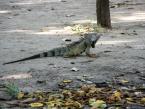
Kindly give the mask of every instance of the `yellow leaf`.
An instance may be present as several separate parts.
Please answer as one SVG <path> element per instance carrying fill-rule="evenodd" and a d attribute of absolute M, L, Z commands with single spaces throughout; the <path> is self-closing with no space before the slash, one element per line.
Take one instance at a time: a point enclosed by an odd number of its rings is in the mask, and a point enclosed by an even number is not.
<path fill-rule="evenodd" d="M 45 102 L 48 106 L 53 107 L 54 107 L 56 102 L 54 101 L 48 101 L 50 102 Z"/>
<path fill-rule="evenodd" d="M 121 97 L 121 93 L 117 91 L 115 91 L 114 94 L 115 97 Z"/>
<path fill-rule="evenodd" d="M 101 104 L 106 102 L 102 101 L 104 100 L 97 100 L 96 102 L 100 104 L 101 102 Z"/>
<path fill-rule="evenodd" d="M 122 83 L 128 83 L 130 81 L 125 80 L 121 80 Z"/>
<path fill-rule="evenodd" d="M 89 100 L 89 105 L 91 105 L 92 106 L 95 101 L 96 103 L 96 99 L 92 98 L 90 99 Z"/>
<path fill-rule="evenodd" d="M 118 91 L 114 91 L 114 95 L 113 93 L 109 98 L 109 102 L 112 103 L 114 101 L 121 101 L 121 98 L 122 94 Z"/>
<path fill-rule="evenodd" d="M 40 94 L 38 97 L 39 99 L 43 99 L 43 98 Z"/>
<path fill-rule="evenodd" d="M 37 102 L 35 103 L 31 103 L 30 106 L 35 108 L 36 107 L 42 107 L 44 105 L 41 103 Z"/>
<path fill-rule="evenodd" d="M 63 90 L 62 93 L 64 96 L 71 96 L 72 94 L 70 90 Z"/>
<path fill-rule="evenodd" d="M 127 104 L 133 104 L 135 103 L 131 101 L 127 101 Z"/>
<path fill-rule="evenodd" d="M 130 101 L 134 101 L 133 100 L 132 98 L 126 98 L 126 100 Z"/>
<path fill-rule="evenodd" d="M 79 90 L 75 93 L 77 97 L 81 97 L 85 96 L 85 92 L 81 90 Z"/>
<path fill-rule="evenodd" d="M 63 83 L 71 83 L 73 81 L 71 80 L 63 80 Z"/>
<path fill-rule="evenodd" d="M 141 101 L 143 103 L 145 103 L 145 98 L 142 98 Z"/>
<path fill-rule="evenodd" d="M 105 102 L 106 101 L 100 100 L 90 99 L 89 102 L 92 107 L 91 109 L 105 109 L 107 106 Z"/>
<path fill-rule="evenodd" d="M 50 107 L 59 106 L 63 105 L 62 104 L 62 103 L 61 99 L 56 99 L 56 100 L 45 102 L 46 105 Z"/>
<path fill-rule="evenodd" d="M 23 92 L 19 92 L 17 96 L 18 99 L 20 99 L 24 97 L 24 93 Z"/>
<path fill-rule="evenodd" d="M 78 108 L 82 108 L 82 106 L 77 100 L 75 103 Z"/>

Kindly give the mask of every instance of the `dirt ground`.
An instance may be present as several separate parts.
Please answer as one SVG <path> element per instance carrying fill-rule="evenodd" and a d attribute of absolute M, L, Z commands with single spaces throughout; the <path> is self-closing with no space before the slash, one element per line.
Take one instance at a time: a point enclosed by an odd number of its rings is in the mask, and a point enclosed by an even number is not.
<path fill-rule="evenodd" d="M 6 65 L 1 65 L 5 62 L 15 60 L 48 50 L 49 50 L 55 47 L 62 46 L 64 43 L 63 38 L 69 38 L 73 41 L 80 38 L 67 28 L 73 24 L 81 24 L 91 22 L 96 22 L 95 4 L 95 0 L 0 0 L 0 82 L 12 81 L 18 84 L 21 89 L 25 91 L 44 90 L 53 90 L 57 89 L 57 83 L 65 79 L 71 79 L 75 81 L 71 85 L 75 87 L 83 83 L 91 83 L 107 81 L 107 82 L 112 81 L 115 76 L 119 80 L 127 80 L 135 84 L 141 83 L 145 82 L 145 0 L 111 0 L 111 13 L 112 25 L 113 29 L 103 34 L 103 35 L 97 44 L 95 49 L 92 49 L 92 52 L 97 54 L 100 56 L 96 59 L 92 58 L 89 58 L 84 55 L 76 58 L 72 58 L 66 59 L 59 57 L 45 58 L 27 61 L 24 62 Z M 80 71 L 75 72 L 70 69 L 76 67 Z M 124 3 L 125 1 L 126 5 L 115 5 L 116 3 Z"/>

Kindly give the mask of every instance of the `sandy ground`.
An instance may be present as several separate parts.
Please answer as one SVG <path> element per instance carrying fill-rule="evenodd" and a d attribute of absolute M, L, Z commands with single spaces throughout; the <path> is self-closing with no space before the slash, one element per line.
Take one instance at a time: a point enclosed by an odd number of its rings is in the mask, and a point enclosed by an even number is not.
<path fill-rule="evenodd" d="M 69 38 L 73 41 L 78 39 L 77 35 L 72 34 L 72 31 L 68 30 L 67 27 L 73 24 L 91 22 L 96 22 L 95 5 L 95 0 L 66 0 L 66 2 L 58 0 L 0 0 L 0 82 L 12 81 L 17 83 L 19 87 L 23 90 L 31 91 L 32 90 L 48 90 L 57 89 L 57 84 L 64 79 L 72 79 L 76 81 L 71 84 L 75 86 L 86 82 L 90 83 L 93 82 L 112 81 L 113 77 L 117 77 L 119 81 L 120 80 L 127 80 L 136 84 L 145 82 L 142 77 L 145 77 L 145 0 L 128 0 L 127 5 L 122 5 L 119 7 L 111 8 L 111 14 L 113 30 L 108 32 L 104 34 L 96 45 L 96 48 L 91 51 L 99 55 L 99 57 L 95 59 L 86 57 L 85 55 L 76 58 L 66 59 L 60 57 L 46 58 L 39 59 L 12 64 L 3 66 L 2 63 L 10 61 L 15 60 L 48 50 L 58 46 L 62 46 L 65 43 L 61 40 L 64 38 Z M 117 3 L 121 3 L 125 0 L 111 0 L 111 3 L 115 4 Z M 69 70 L 74 67 L 80 70 L 76 72 Z M 86 81 L 82 81 L 82 78 L 85 76 Z M 73 62 L 76 64 L 71 64 Z M 42 83 L 39 81 L 43 81 Z"/>

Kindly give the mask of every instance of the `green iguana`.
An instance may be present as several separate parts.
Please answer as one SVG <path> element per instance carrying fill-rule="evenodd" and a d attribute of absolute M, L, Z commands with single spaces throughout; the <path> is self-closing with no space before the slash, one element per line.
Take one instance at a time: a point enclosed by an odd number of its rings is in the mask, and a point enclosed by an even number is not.
<path fill-rule="evenodd" d="M 100 38 L 101 34 L 93 33 L 86 33 L 88 34 L 84 34 L 84 37 L 77 41 L 67 45 L 66 47 L 61 47 L 55 48 L 46 52 L 45 52 L 38 54 L 25 58 L 18 60 L 5 63 L 2 65 L 9 64 L 19 62 L 28 60 L 40 58 L 45 57 L 56 57 L 60 56 L 65 57 L 72 57 L 77 56 L 83 53 L 84 52 L 85 52 L 87 56 L 91 57 L 95 57 L 97 55 L 93 54 L 90 54 L 90 50 L 91 46 L 93 48 L 95 48 L 95 45 L 99 38 Z"/>

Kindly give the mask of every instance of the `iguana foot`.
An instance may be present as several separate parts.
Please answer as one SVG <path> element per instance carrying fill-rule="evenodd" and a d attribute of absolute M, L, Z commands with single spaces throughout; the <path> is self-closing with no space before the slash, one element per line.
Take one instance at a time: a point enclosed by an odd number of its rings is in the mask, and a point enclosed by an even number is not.
<path fill-rule="evenodd" d="M 87 54 L 87 56 L 93 58 L 97 58 L 97 55 L 95 54 Z"/>

